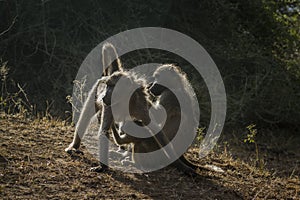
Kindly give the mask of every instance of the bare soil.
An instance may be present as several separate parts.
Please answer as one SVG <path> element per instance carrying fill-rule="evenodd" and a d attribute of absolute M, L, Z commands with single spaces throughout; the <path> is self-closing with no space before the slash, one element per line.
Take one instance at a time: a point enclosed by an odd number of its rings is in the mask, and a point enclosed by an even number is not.
<path fill-rule="evenodd" d="M 272 157 L 284 169 L 291 169 L 284 173 L 272 169 L 275 165 L 266 164 L 264 168 L 256 167 L 246 162 L 248 159 L 240 159 L 230 154 L 230 148 L 213 152 L 204 159 L 197 159 L 197 150 L 191 150 L 186 156 L 197 165 L 202 166 L 209 164 L 217 166 L 224 170 L 224 173 L 207 170 L 198 170 L 199 176 L 193 178 L 183 174 L 175 169 L 170 167 L 155 172 L 144 174 L 135 174 L 114 170 L 102 173 L 91 172 L 90 167 L 97 166 L 98 162 L 82 145 L 83 155 L 79 154 L 71 156 L 63 151 L 72 140 L 74 128 L 63 120 L 39 119 L 31 120 L 19 116 L 0 113 L 0 199 L 300 199 L 299 162 L 299 157 L 287 155 L 288 159 L 284 159 L 285 155 L 280 153 L 275 156 L 271 153 L 266 161 L 272 161 Z"/>

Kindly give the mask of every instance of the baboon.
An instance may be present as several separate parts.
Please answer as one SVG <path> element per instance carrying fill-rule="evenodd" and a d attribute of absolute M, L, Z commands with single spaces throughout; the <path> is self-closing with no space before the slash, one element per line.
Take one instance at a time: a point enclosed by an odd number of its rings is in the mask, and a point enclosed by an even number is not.
<path fill-rule="evenodd" d="M 99 172 L 107 169 L 109 167 L 103 163 L 108 163 L 108 144 L 106 138 L 108 138 L 111 128 L 113 132 L 114 139 L 119 145 L 133 143 L 134 152 L 150 152 L 165 146 L 175 135 L 177 130 L 180 118 L 180 107 L 176 101 L 174 105 L 174 94 L 167 89 L 159 86 L 159 84 L 154 84 L 150 87 L 142 79 L 138 79 L 135 73 L 124 71 L 119 60 L 117 60 L 116 65 L 111 65 L 108 69 L 104 71 L 105 76 L 96 82 L 92 88 L 84 105 L 77 124 L 75 130 L 73 141 L 66 150 L 68 152 L 76 151 L 80 146 L 81 138 L 89 125 L 89 121 L 95 113 L 91 113 L 89 107 L 95 105 L 100 125 L 99 132 L 99 142 L 100 164 L 98 167 L 94 168 L 94 170 Z M 154 95 L 159 96 L 159 103 L 167 108 L 167 122 L 162 131 L 155 135 L 149 138 L 136 138 L 125 133 L 121 136 L 122 124 L 129 118 L 133 118 L 139 125 L 148 125 L 151 120 L 149 114 L 149 108 L 155 105 L 148 99 L 150 98 L 149 89 Z M 111 100 L 113 91 L 116 84 L 121 78 L 125 79 L 129 83 L 133 83 L 139 86 L 132 95 L 129 102 L 129 108 L 130 116 L 124 116 L 124 113 L 120 112 L 113 116 L 111 108 Z M 177 168 L 190 174 L 194 174 L 197 167 L 181 156 L 174 164 Z M 102 55 L 104 66 L 107 64 L 105 58 L 110 57 L 105 55 L 109 51 L 116 54 L 115 48 L 110 44 L 105 44 L 102 51 Z M 159 72 L 168 67 L 172 69 L 176 67 L 169 65 L 160 67 L 153 76 L 158 80 Z M 139 162 L 137 158 L 133 155 L 135 161 Z M 116 124 L 118 126 L 119 132 L 117 130 Z M 187 79 L 183 79 L 180 81 L 184 81 Z M 117 54 L 115 57 L 118 58 Z"/>
<path fill-rule="evenodd" d="M 122 145 L 132 143 L 133 145 L 132 159 L 135 164 L 140 167 L 147 166 L 149 167 L 153 161 L 146 158 L 140 153 L 146 153 L 155 151 L 168 144 L 176 136 L 180 123 L 190 123 L 186 120 L 197 120 L 193 117 L 188 119 L 186 115 L 193 115 L 193 110 L 188 110 L 184 113 L 181 111 L 180 104 L 176 96 L 172 91 L 180 89 L 180 94 L 186 97 L 183 103 L 192 105 L 192 99 L 195 94 L 192 93 L 191 87 L 185 75 L 179 68 L 173 65 L 161 65 L 154 73 L 155 82 L 149 87 L 150 92 L 154 95 L 158 97 L 157 103 L 164 108 L 167 114 L 167 119 L 162 129 L 155 137 L 145 138 L 138 138 L 125 133 L 119 128 L 122 132 L 118 132 L 116 127 L 112 128 L 114 138 L 117 144 Z M 195 175 L 195 172 L 199 167 L 193 164 L 182 155 L 173 164 L 176 168 L 190 175 Z M 169 77 L 169 86 L 167 87 L 159 84 L 160 78 Z M 171 156 L 176 156 L 175 151 L 167 152 L 173 155 Z M 191 129 L 186 133 L 190 135 L 189 131 L 194 131 Z M 184 86 L 178 88 L 178 84 Z M 191 124 L 199 124 L 195 121 Z"/>
<path fill-rule="evenodd" d="M 69 147 L 64 150 L 69 153 L 74 150 L 78 150 L 81 142 L 81 138 L 84 134 L 88 126 L 91 119 L 95 114 L 90 108 L 94 106 L 99 117 L 101 112 L 107 112 L 104 106 L 102 110 L 101 103 L 102 97 L 105 96 L 105 89 L 107 88 L 108 92 L 111 96 L 111 92 L 109 87 L 106 87 L 106 85 L 100 83 L 104 83 L 108 80 L 108 76 L 111 75 L 113 70 L 116 71 L 122 72 L 123 70 L 115 48 L 111 43 L 105 43 L 102 48 L 102 63 L 103 67 L 110 65 L 107 69 L 103 69 L 103 73 L 101 73 L 105 76 L 95 82 L 91 90 L 90 90 L 86 100 L 83 106 L 77 123 L 75 129 L 73 140 Z M 116 56 L 116 61 L 112 62 L 112 58 L 111 54 Z M 100 103 L 97 103 L 97 99 L 99 99 Z"/>
<path fill-rule="evenodd" d="M 103 45 L 102 52 L 102 62 L 104 67 L 111 62 L 111 54 L 115 54 L 117 61 L 112 63 L 107 69 L 103 71 L 104 77 L 96 81 L 89 93 L 87 98 L 84 104 L 77 123 L 75 129 L 73 140 L 69 147 L 64 150 L 70 154 L 74 151 L 77 152 L 81 142 L 81 138 L 84 134 L 88 127 L 91 119 L 95 114 L 90 107 L 95 106 L 96 112 L 100 126 L 98 133 L 99 137 L 99 143 L 100 165 L 92 170 L 99 171 L 106 170 L 108 166 L 104 163 L 108 163 L 108 144 L 106 138 L 108 138 L 112 123 L 122 124 L 127 118 L 132 118 L 144 124 L 149 124 L 150 120 L 148 109 L 151 103 L 148 99 L 149 94 L 146 90 L 145 82 L 141 79 L 138 79 L 134 73 L 124 71 L 120 61 L 119 61 L 116 50 L 112 44 L 107 43 Z M 138 86 L 138 89 L 135 90 L 130 99 L 130 116 L 125 115 L 122 111 L 113 116 L 111 108 L 111 101 L 113 90 L 116 84 L 121 79 L 127 83 L 128 87 L 133 86 Z M 122 100 L 118 103 L 122 104 Z"/>

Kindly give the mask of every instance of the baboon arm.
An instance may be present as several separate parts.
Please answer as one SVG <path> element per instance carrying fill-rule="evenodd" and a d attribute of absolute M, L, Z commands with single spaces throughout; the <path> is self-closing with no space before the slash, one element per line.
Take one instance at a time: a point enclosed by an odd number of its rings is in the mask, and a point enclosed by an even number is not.
<path fill-rule="evenodd" d="M 133 137 L 127 134 L 124 134 L 120 135 L 115 126 L 114 124 L 112 127 L 112 132 L 113 138 L 117 144 L 122 145 L 126 144 L 130 144 L 130 143 L 134 142 L 134 141 Z"/>
<path fill-rule="evenodd" d="M 83 105 L 81 113 L 80 113 L 78 121 L 76 125 L 73 140 L 71 144 L 70 144 L 68 148 L 65 149 L 67 152 L 73 149 L 78 149 L 80 145 L 81 141 L 81 137 L 82 138 L 90 123 L 91 118 L 93 117 L 95 113 L 94 109 L 92 109 L 94 105 L 94 96 L 97 89 L 98 83 L 99 85 L 99 80 L 97 80 L 90 91 L 89 92 L 88 96 L 84 104 Z"/>

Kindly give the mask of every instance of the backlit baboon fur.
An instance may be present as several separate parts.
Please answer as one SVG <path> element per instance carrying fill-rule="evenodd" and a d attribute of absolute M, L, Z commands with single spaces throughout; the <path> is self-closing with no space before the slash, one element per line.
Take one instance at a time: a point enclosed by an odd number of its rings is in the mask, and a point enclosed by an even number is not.
<path fill-rule="evenodd" d="M 75 129 L 73 140 L 69 147 L 65 149 L 66 152 L 71 153 L 78 150 L 81 142 L 81 138 L 87 129 L 91 118 L 96 114 L 91 111 L 91 107 L 95 106 L 100 126 L 98 133 L 99 137 L 99 143 L 100 165 L 92 170 L 101 171 L 107 169 L 108 157 L 108 144 L 106 138 L 109 138 L 109 133 L 113 122 L 120 124 L 130 117 L 147 125 L 150 121 L 148 109 L 152 102 L 148 98 L 149 94 L 148 94 L 144 80 L 138 79 L 134 73 L 124 71 L 119 60 L 115 61 L 102 73 L 107 75 L 96 81 L 89 93 L 87 99 L 84 104 L 77 123 Z M 126 82 L 127 81 L 134 83 L 140 87 L 132 94 L 129 102 L 130 116 L 124 116 L 124 113 L 116 113 L 117 115 L 112 116 L 111 103 L 112 92 L 115 86 L 122 76 Z M 111 61 L 111 53 L 116 54 L 114 58 L 119 58 L 113 45 L 107 43 L 103 45 L 102 52 L 102 57 L 103 67 L 112 62 Z"/>
<path fill-rule="evenodd" d="M 120 59 L 119 60 L 118 55 L 116 50 L 114 46 L 110 43 L 105 43 L 102 48 L 102 66 L 104 67 L 109 66 L 104 70 L 103 71 L 103 76 L 108 76 L 112 74 L 113 72 L 117 71 L 121 72 L 123 71 L 123 67 L 122 67 Z M 112 55 L 116 56 L 116 60 L 114 62 L 112 56 Z"/>
<path fill-rule="evenodd" d="M 64 150 L 69 153 L 73 150 L 76 151 L 79 147 L 81 142 L 81 138 L 84 134 L 88 127 L 91 119 L 95 114 L 90 107 L 96 107 L 96 111 L 99 116 L 104 114 L 108 110 L 104 106 L 103 110 L 101 106 L 102 105 L 101 100 L 103 99 L 99 99 L 99 104 L 97 100 L 101 91 L 102 93 L 105 88 L 100 88 L 103 87 L 103 83 L 105 84 L 109 77 L 105 77 L 111 75 L 113 70 L 114 71 L 122 72 L 123 70 L 115 48 L 111 43 L 105 43 L 102 48 L 102 67 L 108 66 L 107 69 L 104 69 L 103 72 L 104 77 L 96 81 L 91 89 L 83 106 L 77 123 L 75 129 L 73 140 L 69 147 Z M 112 62 L 112 56 L 110 55 L 115 55 L 116 61 Z M 107 127 L 105 127 L 105 123 L 102 127 L 104 132 Z M 110 83 L 114 81 L 113 77 Z"/>
<path fill-rule="evenodd" d="M 130 72 L 124 71 L 119 60 L 108 67 L 108 69 L 104 71 L 105 76 L 96 82 L 92 88 L 84 105 L 77 124 L 75 130 L 73 141 L 65 151 L 70 152 L 79 148 L 81 140 L 79 136 L 83 136 L 84 132 L 87 130 L 88 122 L 94 114 L 89 111 L 90 106 L 95 105 L 100 125 L 99 132 L 99 142 L 100 166 L 96 168 L 96 171 L 101 171 L 106 169 L 108 167 L 103 163 L 108 163 L 108 144 L 107 139 L 112 128 L 114 140 L 120 145 L 133 143 L 133 157 L 135 162 L 143 162 L 139 158 L 134 155 L 134 152 L 150 152 L 158 149 L 168 144 L 170 140 L 174 137 L 177 132 L 178 126 L 180 123 L 180 106 L 173 93 L 169 89 L 160 87 L 158 85 L 154 85 L 151 89 L 152 93 L 159 96 L 159 103 L 166 109 L 167 115 L 167 120 L 163 130 L 154 136 L 149 138 L 136 138 L 125 133 L 121 134 L 122 125 L 126 118 L 131 117 L 141 125 L 146 125 L 150 123 L 149 108 L 154 105 L 149 99 L 149 88 L 142 79 L 138 79 L 134 73 Z M 112 116 L 111 103 L 112 92 L 116 84 L 121 77 L 122 77 L 140 86 L 132 95 L 129 102 L 129 108 L 130 116 L 122 116 L 124 113 L 117 113 L 117 116 Z M 195 170 L 197 167 L 181 156 L 174 164 L 178 169 L 191 174 L 195 174 Z M 187 81 L 184 75 L 180 72 L 178 68 L 172 65 L 163 65 L 156 70 L 154 77 L 159 75 L 164 69 L 176 70 L 179 79 L 174 81 L 181 81 L 184 83 Z M 102 51 L 102 55 L 104 66 L 106 65 L 105 58 L 112 58 L 106 55 L 106 52 L 117 54 L 115 48 L 110 44 L 105 44 Z M 119 133 L 116 129 L 116 123 L 119 127 Z"/>
<path fill-rule="evenodd" d="M 181 112 L 180 105 L 175 94 L 170 90 L 178 88 L 168 88 L 158 84 L 153 84 L 150 88 L 151 93 L 158 97 L 157 103 L 162 106 L 163 106 L 167 114 L 167 118 L 165 123 L 161 131 L 155 137 L 145 138 L 138 138 L 130 135 L 123 132 L 117 132 L 116 128 L 112 128 L 115 141 L 120 145 L 132 143 L 133 145 L 132 160 L 139 166 L 151 166 L 150 161 L 145 158 L 139 153 L 143 153 L 152 152 L 159 149 L 163 146 L 167 145 L 173 139 L 177 133 L 180 124 L 182 119 L 184 119 L 182 123 L 186 123 L 188 119 L 185 114 Z M 183 87 L 180 92 L 186 97 L 184 103 L 187 104 L 192 105 L 192 97 L 194 94 L 190 92 L 192 91 L 185 75 L 182 73 L 178 67 L 171 65 L 162 65 L 154 72 L 154 76 L 155 80 L 159 82 L 159 79 L 165 77 L 163 74 L 167 75 L 170 71 L 172 76 L 167 76 L 170 80 L 172 85 L 175 87 L 180 83 Z M 180 170 L 191 175 L 195 175 L 195 171 L 198 167 L 191 163 L 183 156 L 182 156 L 172 164 Z M 186 112 L 190 115 L 192 110 Z M 195 120 L 193 124 L 198 124 Z M 177 156 L 173 154 L 172 156 Z"/>

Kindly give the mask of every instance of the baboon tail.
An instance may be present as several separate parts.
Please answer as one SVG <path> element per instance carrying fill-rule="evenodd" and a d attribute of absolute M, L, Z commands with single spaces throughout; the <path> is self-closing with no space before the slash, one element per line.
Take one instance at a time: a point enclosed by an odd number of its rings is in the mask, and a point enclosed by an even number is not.
<path fill-rule="evenodd" d="M 108 76 L 112 74 L 113 72 L 118 71 L 123 71 L 123 70 L 120 59 L 119 60 L 117 52 L 115 48 L 112 44 L 107 42 L 107 43 L 104 44 L 102 48 L 102 56 L 103 74 L 104 76 Z"/>
<path fill-rule="evenodd" d="M 187 166 L 193 169 L 193 170 L 197 170 L 199 167 L 196 165 L 192 163 L 183 156 L 185 155 L 183 155 L 178 159 L 181 159 L 179 160 Z"/>
<path fill-rule="evenodd" d="M 196 173 L 196 171 L 198 168 L 199 167 L 195 165 L 189 161 L 182 155 L 181 157 L 176 160 L 173 164 L 177 169 L 183 172 L 188 175 L 195 177 L 195 176 L 200 175 Z"/>

